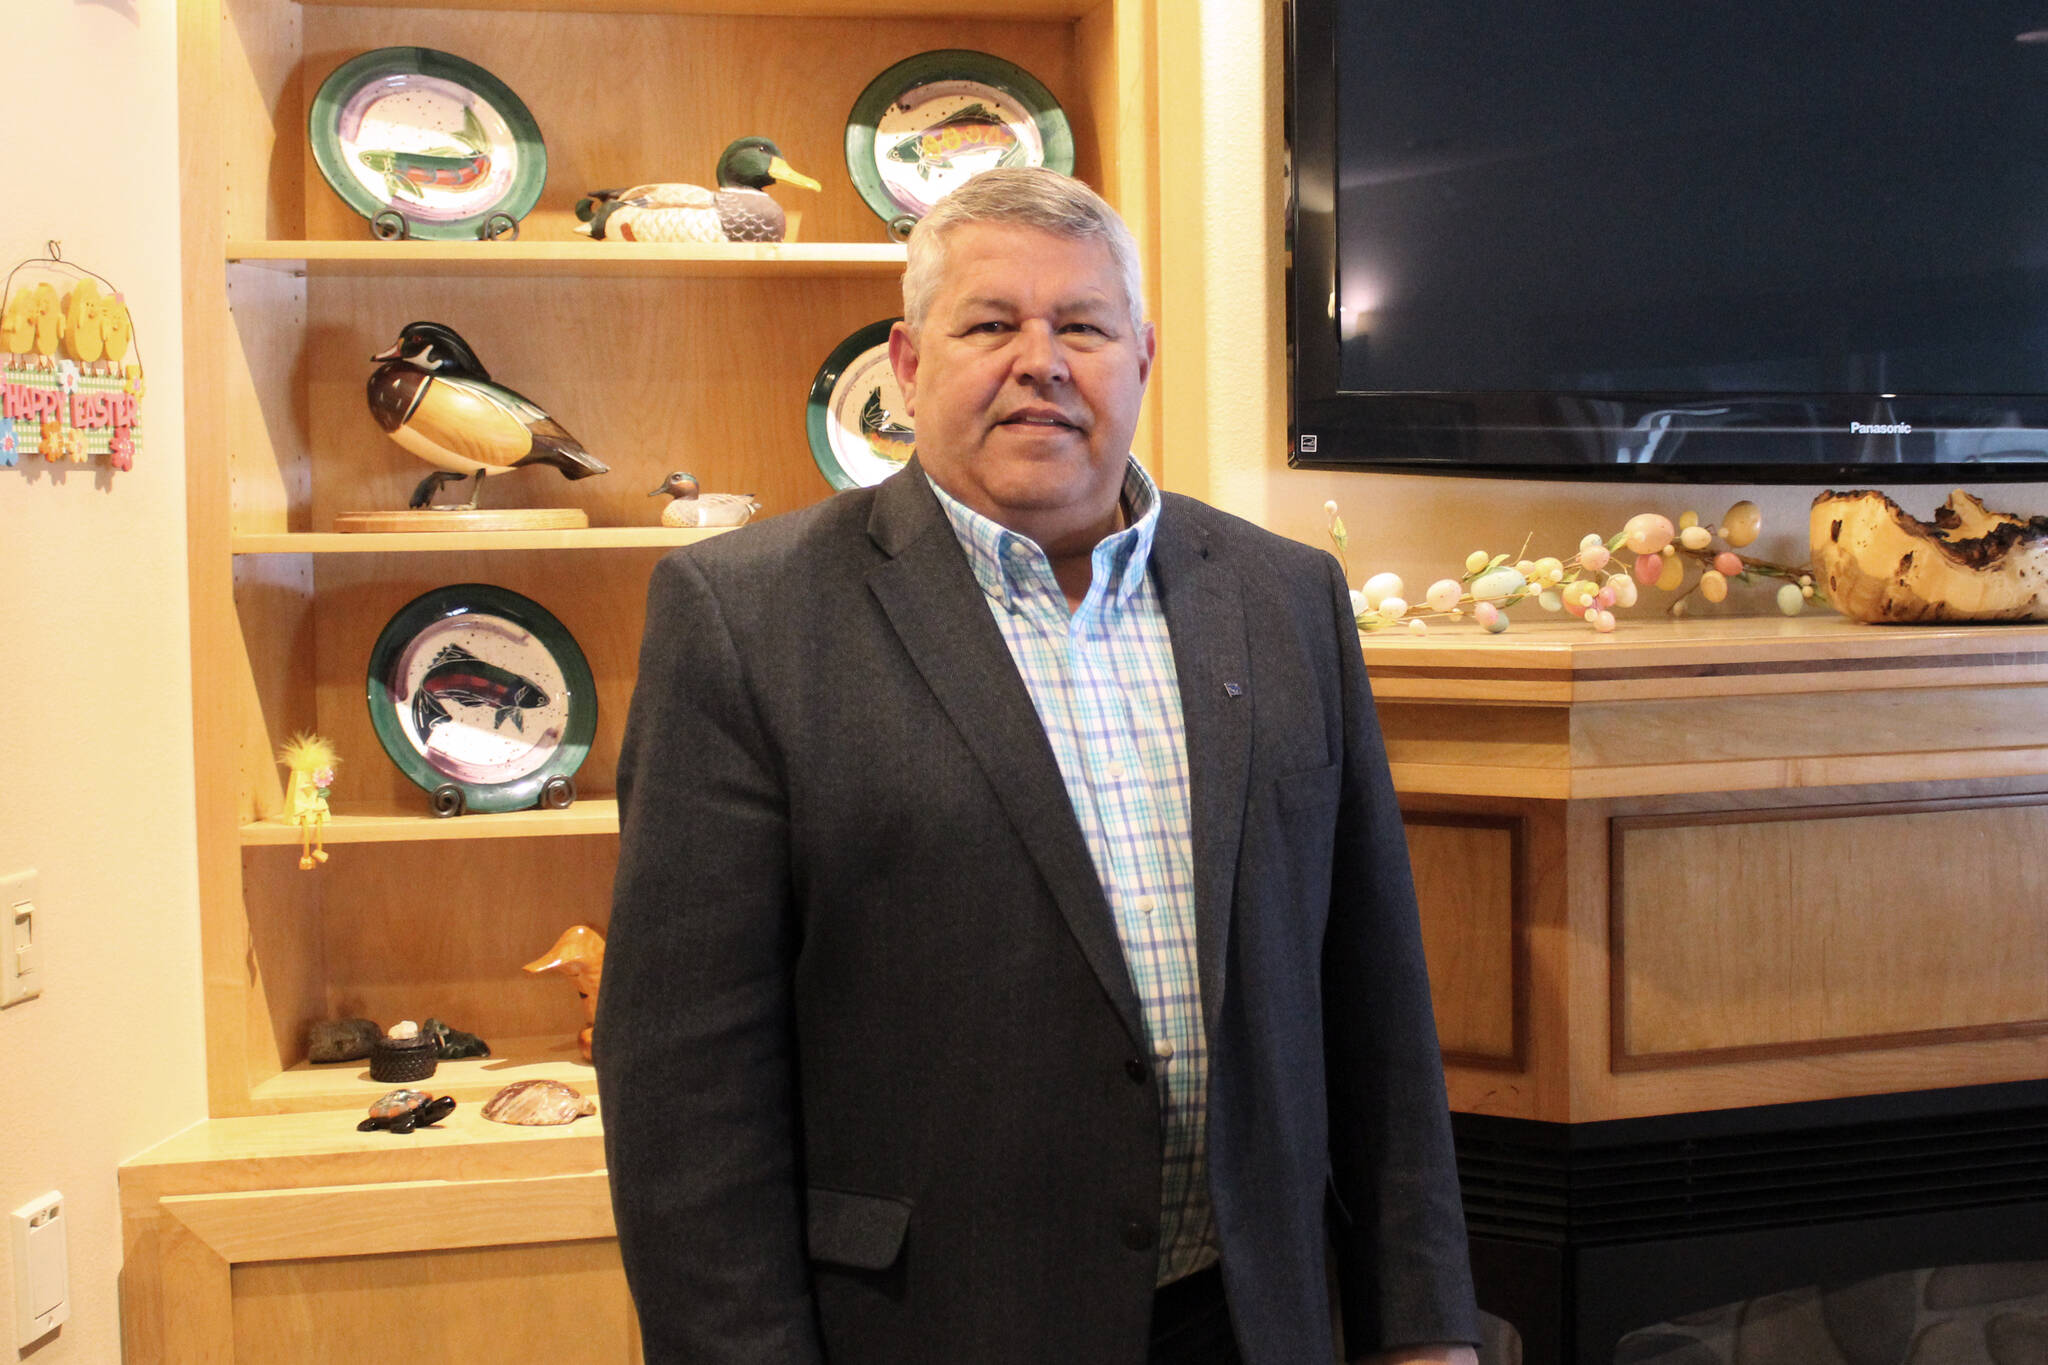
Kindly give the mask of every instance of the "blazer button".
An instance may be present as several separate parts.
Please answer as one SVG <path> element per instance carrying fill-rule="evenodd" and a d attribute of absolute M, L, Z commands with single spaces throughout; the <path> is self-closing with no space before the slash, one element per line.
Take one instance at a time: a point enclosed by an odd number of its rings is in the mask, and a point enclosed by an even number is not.
<path fill-rule="evenodd" d="M 1121 1239 L 1124 1245 L 1135 1252 L 1152 1248 L 1156 1237 L 1156 1229 L 1151 1222 L 1141 1219 L 1128 1219 L 1120 1227 Z"/>
<path fill-rule="evenodd" d="M 1149 1067 L 1143 1059 L 1133 1058 L 1125 1061 L 1125 1071 L 1133 1083 L 1142 1084 L 1147 1080 L 1150 1073 Z"/>

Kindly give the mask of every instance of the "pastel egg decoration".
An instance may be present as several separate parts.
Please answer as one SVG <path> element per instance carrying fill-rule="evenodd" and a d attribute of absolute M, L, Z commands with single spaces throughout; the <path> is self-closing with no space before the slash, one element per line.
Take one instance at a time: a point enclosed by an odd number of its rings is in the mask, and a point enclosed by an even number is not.
<path fill-rule="evenodd" d="M 1628 549 L 1639 555 L 1659 553 L 1671 543 L 1676 533 L 1672 523 L 1666 518 L 1656 513 L 1642 513 L 1630 518 L 1624 525 L 1623 534 L 1624 543 Z"/>
<path fill-rule="evenodd" d="M 1486 570 L 1473 579 L 1470 586 L 1471 597 L 1480 602 L 1498 602 L 1514 597 L 1523 592 L 1528 581 L 1520 570 L 1504 564 Z"/>
<path fill-rule="evenodd" d="M 1727 600 L 1734 584 L 1779 579 L 1774 600 L 1784 615 L 1798 614 L 1817 593 L 1810 568 L 1771 563 L 1735 551 L 1754 542 L 1762 528 L 1756 504 L 1744 501 L 1731 506 L 1721 529 L 1705 523 L 1689 508 L 1676 521 L 1654 512 L 1637 513 L 1611 536 L 1586 532 L 1569 558 L 1532 552 L 1533 535 L 1517 556 L 1474 549 L 1464 558 L 1462 579 L 1437 578 L 1418 599 L 1410 599 L 1398 574 L 1374 573 L 1350 597 L 1359 630 L 1370 633 L 1404 623 L 1412 634 L 1425 635 L 1429 621 L 1470 619 L 1489 634 L 1508 629 L 1509 609 L 1532 597 L 1545 613 L 1570 615 L 1601 635 L 1617 629 L 1617 613 L 1638 606 L 1648 588 L 1676 595 L 1664 608 L 1669 615 L 1683 615 L 1694 598 L 1713 604 Z M 1349 542 L 1333 501 L 1324 505 L 1340 560 Z"/>
<path fill-rule="evenodd" d="M 1736 503 L 1723 515 L 1721 526 L 1721 537 L 1728 545 L 1736 549 L 1745 548 L 1756 540 L 1761 530 L 1761 511 L 1753 501 L 1744 500 Z"/>

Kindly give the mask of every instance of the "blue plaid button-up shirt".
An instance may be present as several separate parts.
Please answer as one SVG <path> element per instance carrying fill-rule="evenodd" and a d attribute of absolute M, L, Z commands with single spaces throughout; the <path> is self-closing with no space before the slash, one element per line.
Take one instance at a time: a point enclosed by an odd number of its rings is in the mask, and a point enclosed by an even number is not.
<path fill-rule="evenodd" d="M 1132 460 L 1122 493 L 1130 524 L 1094 547 L 1092 583 L 1082 604 L 1071 612 L 1045 552 L 1036 543 L 971 510 L 933 484 L 1041 719 L 1108 902 L 1150 1039 L 1162 1108 L 1162 1171 L 1159 1284 L 1168 1283 L 1218 1260 L 1207 1182 L 1205 1139 L 1207 1062 L 1198 973 L 1188 768 L 1181 701 L 1166 620 L 1148 569 L 1161 500 L 1150 477 Z"/>

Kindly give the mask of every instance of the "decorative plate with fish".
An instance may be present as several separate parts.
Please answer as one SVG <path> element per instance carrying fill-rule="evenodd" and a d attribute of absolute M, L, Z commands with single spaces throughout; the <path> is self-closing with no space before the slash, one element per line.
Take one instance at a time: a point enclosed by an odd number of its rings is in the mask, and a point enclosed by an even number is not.
<path fill-rule="evenodd" d="M 1023 69 L 985 53 L 956 49 L 927 52 L 896 63 L 869 84 L 855 103 L 846 131 L 846 157 L 853 181 L 865 201 L 900 237 L 946 193 L 978 173 L 999 166 L 1042 165 L 1071 175 L 1074 164 L 1073 140 L 1066 116 L 1047 89 Z"/>
<path fill-rule="evenodd" d="M 434 239 L 477 238 L 488 221 L 499 215 L 515 223 L 537 203 L 546 174 L 546 151 L 538 128 L 523 102 L 490 72 L 449 53 L 423 47 L 391 47 L 368 52 L 343 64 L 320 86 L 309 116 L 309 136 L 317 165 L 338 196 L 373 223 L 388 213 L 402 214 L 411 237 Z"/>
<path fill-rule="evenodd" d="M 838 345 L 819 370 L 810 391 L 805 421 L 813 458 L 829 483 L 837 490 L 873 486 L 903 468 L 914 451 L 914 431 L 889 361 L 888 338 L 895 319 L 886 319 L 861 328 Z"/>
<path fill-rule="evenodd" d="M 579 647 L 559 621 L 541 605 L 515 592 L 483 584 L 462 584 L 433 590 L 413 600 L 390 620 L 372 650 L 366 692 L 372 721 L 383 749 L 408 778 L 434 795 L 441 813 L 510 811 L 545 804 L 568 804 L 557 795 L 574 789 L 567 781 L 586 758 L 596 728 L 597 699 L 590 669 Z M 462 800 L 445 795 L 452 786 Z"/>

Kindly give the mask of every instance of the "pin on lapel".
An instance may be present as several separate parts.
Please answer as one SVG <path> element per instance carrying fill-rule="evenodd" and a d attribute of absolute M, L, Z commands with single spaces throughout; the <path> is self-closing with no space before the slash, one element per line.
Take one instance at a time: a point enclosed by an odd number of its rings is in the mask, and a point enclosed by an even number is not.
<path fill-rule="evenodd" d="M 1225 682 L 1223 686 L 1225 694 L 1230 697 L 1235 698 L 1239 697 L 1243 695 L 1243 689 L 1240 684 L 1233 682 Z"/>

